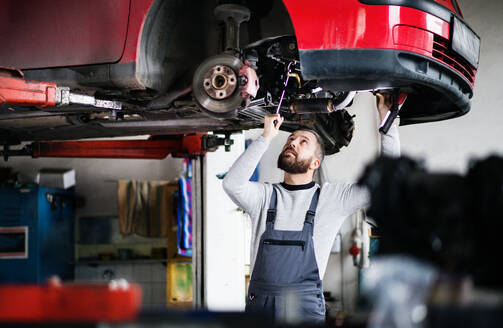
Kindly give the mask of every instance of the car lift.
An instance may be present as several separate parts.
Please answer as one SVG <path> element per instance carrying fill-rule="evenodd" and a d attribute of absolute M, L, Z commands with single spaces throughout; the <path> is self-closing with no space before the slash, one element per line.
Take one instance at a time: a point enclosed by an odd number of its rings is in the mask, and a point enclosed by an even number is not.
<path fill-rule="evenodd" d="M 140 309 L 140 300 L 138 288 L 133 285 L 128 286 L 93 286 L 74 284 L 61 284 L 50 282 L 45 285 L 0 286 L 0 293 L 10 296 L 25 295 L 21 298 L 17 297 L 13 303 L 10 297 L 7 304 L 0 299 L 0 304 L 11 310 L 0 312 L 0 321 L 12 322 L 27 321 L 37 323 L 49 321 L 77 321 L 93 322 L 101 321 L 120 322 L 136 320 Z M 195 243 L 199 243 L 202 239 L 202 220 L 202 188 L 204 176 L 203 163 L 201 156 L 222 146 L 228 151 L 234 142 L 227 132 L 223 138 L 213 134 L 193 133 L 191 134 L 155 135 L 146 140 L 117 140 L 37 141 L 26 144 L 20 149 L 10 149 L 11 144 L 4 144 L 0 154 L 6 160 L 11 156 L 53 157 L 143 159 L 162 159 L 170 154 L 176 157 L 195 157 L 193 169 L 193 206 L 195 210 L 193 218 Z M 0 67 L 0 106 L 29 106 L 41 108 L 49 111 L 51 107 L 78 104 L 88 106 L 93 109 L 117 111 L 122 109 L 122 103 L 114 101 L 96 99 L 92 96 L 75 94 L 65 87 L 59 87 L 54 83 L 49 82 L 27 81 L 19 70 Z M 203 259 L 202 252 L 196 252 L 193 258 L 196 266 L 202 267 Z M 202 295 L 195 294 L 195 303 L 202 307 Z M 197 286 L 202 285 L 202 275 L 197 275 L 195 279 Z M 99 309 L 91 306 L 104 299 L 111 301 L 100 304 Z M 75 300 L 85 306 L 73 306 Z M 70 312 L 67 306 L 77 309 Z M 28 307 L 22 305 L 32 301 Z"/>
<path fill-rule="evenodd" d="M 230 134 L 226 134 L 224 138 L 220 138 L 216 135 L 198 133 L 189 135 L 172 135 L 154 136 L 146 140 L 104 140 L 82 141 L 40 141 L 29 144 L 20 149 L 10 149 L 10 144 L 4 144 L 0 154 L 6 161 L 10 156 L 54 157 L 101 158 L 114 158 L 161 159 L 165 158 L 170 154 L 175 157 L 198 156 L 210 151 L 214 151 L 222 144 L 228 152 L 233 142 L 230 138 Z M 50 82 L 26 81 L 22 72 L 16 69 L 0 67 L 0 105 L 29 106 L 44 108 L 77 104 L 115 111 L 122 109 L 122 103 L 116 101 L 96 99 L 94 96 L 72 93 L 68 87 L 60 87 Z"/>

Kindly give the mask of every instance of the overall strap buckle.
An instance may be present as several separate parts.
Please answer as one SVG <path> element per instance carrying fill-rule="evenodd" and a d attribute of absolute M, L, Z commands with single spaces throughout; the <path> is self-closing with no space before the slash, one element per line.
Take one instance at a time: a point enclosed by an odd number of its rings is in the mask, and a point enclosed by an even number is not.
<path fill-rule="evenodd" d="M 309 210 L 306 213 L 305 219 L 305 223 L 308 223 L 312 225 L 314 224 L 314 219 L 316 212 L 316 208 L 317 208 L 320 191 L 320 187 L 319 189 L 318 187 L 314 194 L 310 204 Z"/>
<path fill-rule="evenodd" d="M 276 209 L 268 209 L 267 214 L 267 222 L 273 222 L 275 220 L 276 214 Z"/>
<path fill-rule="evenodd" d="M 306 212 L 305 221 L 306 223 L 313 224 L 314 222 L 314 218 L 316 213 L 313 211 L 309 210 Z"/>

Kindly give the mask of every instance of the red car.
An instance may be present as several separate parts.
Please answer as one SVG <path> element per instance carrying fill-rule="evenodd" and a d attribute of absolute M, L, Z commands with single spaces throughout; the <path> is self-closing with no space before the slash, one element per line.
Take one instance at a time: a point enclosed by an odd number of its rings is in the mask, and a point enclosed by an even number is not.
<path fill-rule="evenodd" d="M 264 116 L 279 111 L 286 119 L 282 129 L 291 130 L 301 126 L 312 126 L 325 138 L 329 154 L 350 142 L 353 123 L 351 116 L 343 109 L 351 105 L 355 93 L 363 91 L 392 90 L 410 95 L 400 111 L 401 125 L 447 119 L 462 115 L 469 111 L 479 56 L 480 40 L 464 21 L 456 0 L 297 0 L 271 1 L 204 1 L 199 2 L 155 0 L 37 0 L 25 1 L 5 0 L 0 3 L 0 39 L 2 46 L 0 65 L 22 69 L 26 79 L 51 82 L 70 87 L 74 92 L 92 95 L 102 100 L 120 101 L 123 105 L 119 111 L 79 105 L 43 109 L 26 106 L 0 106 L 0 140 L 13 143 L 25 140 L 56 140 L 148 134 L 165 134 L 195 131 L 227 132 L 259 127 Z"/>

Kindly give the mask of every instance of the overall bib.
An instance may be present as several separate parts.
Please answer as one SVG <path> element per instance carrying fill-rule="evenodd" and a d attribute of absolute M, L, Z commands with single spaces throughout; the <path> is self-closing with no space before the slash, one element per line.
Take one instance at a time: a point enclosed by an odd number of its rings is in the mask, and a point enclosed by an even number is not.
<path fill-rule="evenodd" d="M 266 229 L 261 237 L 255 264 L 251 277 L 245 311 L 249 313 L 262 313 L 275 320 L 283 321 L 287 318 L 299 319 L 304 322 L 325 323 L 325 304 L 321 282 L 315 256 L 312 237 L 313 233 L 314 219 L 320 191 L 319 187 L 313 196 L 309 209 L 306 213 L 302 231 L 282 231 L 274 229 L 276 215 L 277 193 L 274 185 L 267 216 Z"/>

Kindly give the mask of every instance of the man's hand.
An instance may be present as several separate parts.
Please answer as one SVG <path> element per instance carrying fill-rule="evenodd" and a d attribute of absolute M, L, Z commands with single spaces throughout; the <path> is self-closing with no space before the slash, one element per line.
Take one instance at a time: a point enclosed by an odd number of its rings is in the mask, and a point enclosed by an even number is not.
<path fill-rule="evenodd" d="M 392 99 L 392 95 L 389 93 L 376 93 L 376 100 L 377 110 L 378 110 L 381 121 L 382 122 L 386 116 L 387 112 L 391 109 L 393 101 Z"/>
<path fill-rule="evenodd" d="M 270 114 L 272 115 L 268 115 L 265 117 L 264 126 L 264 130 L 262 134 L 263 137 L 269 141 L 270 141 L 275 137 L 277 136 L 280 127 L 284 119 L 283 117 L 282 117 L 278 114 Z"/>

